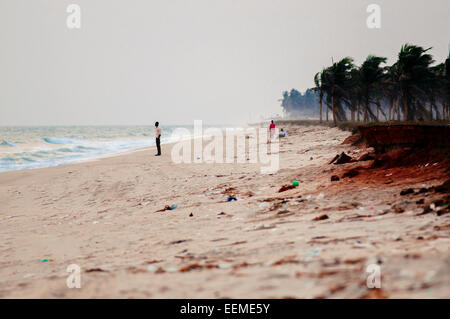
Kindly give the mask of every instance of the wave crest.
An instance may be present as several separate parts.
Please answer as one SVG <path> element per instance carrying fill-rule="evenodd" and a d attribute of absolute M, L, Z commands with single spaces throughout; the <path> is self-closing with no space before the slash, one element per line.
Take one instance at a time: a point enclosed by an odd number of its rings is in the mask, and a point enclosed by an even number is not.
<path fill-rule="evenodd" d="M 51 138 L 46 137 L 42 138 L 42 140 L 50 144 L 73 144 L 79 142 L 81 142 L 74 139 L 68 138 Z"/>
<path fill-rule="evenodd" d="M 13 147 L 16 145 L 12 143 L 5 140 L 3 140 L 1 144 L 0 142 L 0 146 L 6 146 Z"/>

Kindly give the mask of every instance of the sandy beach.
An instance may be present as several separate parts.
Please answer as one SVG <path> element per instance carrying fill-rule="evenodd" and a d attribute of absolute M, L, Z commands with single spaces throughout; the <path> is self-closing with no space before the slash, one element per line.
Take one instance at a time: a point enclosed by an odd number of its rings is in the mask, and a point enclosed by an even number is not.
<path fill-rule="evenodd" d="M 404 298 L 450 298 L 450 214 L 423 213 L 424 207 L 443 195 L 421 190 L 440 185 L 448 179 L 448 166 L 439 162 L 405 168 L 364 170 L 372 161 L 335 165 L 328 162 L 343 151 L 356 159 L 368 150 L 342 143 L 351 133 L 323 126 L 288 126 L 288 136 L 280 145 L 280 169 L 274 174 L 262 175 L 258 164 L 173 164 L 169 145 L 163 145 L 163 157 L 154 157 L 155 150 L 151 148 L 77 164 L 48 168 L 0 173 L 0 298 Z M 81 266 L 81 289 L 70 289 L 66 286 L 67 268 L 71 263 Z M 378 264 L 381 270 L 381 289 L 369 289 L 366 284 L 367 265 Z M 343 172 L 357 166 L 363 168 L 358 176 L 342 178 Z M 292 180 L 301 181 L 298 187 L 279 192 L 282 186 L 292 184 Z M 177 209 L 162 211 L 166 205 L 177 205 Z M 234 195 L 238 201 L 227 202 L 228 195 Z M 399 195 L 402 191 L 410 188 L 415 192 Z M 330 181 L 333 174 L 341 177 L 339 181 Z"/>

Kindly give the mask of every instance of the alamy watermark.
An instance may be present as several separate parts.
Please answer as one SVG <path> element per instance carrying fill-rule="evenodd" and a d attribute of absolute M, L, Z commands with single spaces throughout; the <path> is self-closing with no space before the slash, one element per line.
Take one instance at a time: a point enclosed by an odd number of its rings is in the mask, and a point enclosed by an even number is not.
<path fill-rule="evenodd" d="M 81 7 L 77 4 L 71 4 L 67 7 L 66 12 L 70 14 L 67 16 L 66 23 L 67 28 L 72 29 L 80 29 L 81 27 Z"/>
<path fill-rule="evenodd" d="M 381 269 L 380 265 L 376 264 L 371 264 L 367 266 L 366 271 L 369 274 L 366 281 L 366 284 L 369 289 L 377 288 L 381 288 Z"/>
<path fill-rule="evenodd" d="M 177 164 L 184 163 L 201 163 L 210 164 L 215 163 L 238 164 L 250 163 L 255 164 L 259 163 L 261 166 L 260 170 L 262 174 L 274 173 L 278 171 L 279 167 L 279 150 L 278 129 L 274 129 L 269 132 L 267 128 L 227 128 L 223 129 L 210 127 L 203 130 L 202 120 L 195 120 L 193 133 L 186 128 L 179 128 L 175 129 L 172 135 L 173 140 L 176 142 L 172 148 L 171 157 L 173 162 Z"/>
<path fill-rule="evenodd" d="M 69 15 L 67 16 L 66 23 L 67 28 L 72 29 L 81 29 L 81 9 L 80 5 L 76 4 L 71 4 L 67 6 L 66 11 Z M 367 6 L 366 11 L 369 15 L 366 20 L 367 28 L 372 29 L 381 29 L 381 6 L 377 4 L 371 4 Z"/>
<path fill-rule="evenodd" d="M 71 289 L 74 288 L 81 288 L 81 267 L 76 264 L 72 264 L 68 266 L 66 270 L 66 271 L 71 274 L 67 277 L 66 282 L 67 287 Z"/>
<path fill-rule="evenodd" d="M 366 21 L 367 28 L 372 29 L 380 29 L 381 27 L 381 9 L 380 5 L 376 4 L 371 4 L 366 8 L 367 13 L 370 13 Z"/>

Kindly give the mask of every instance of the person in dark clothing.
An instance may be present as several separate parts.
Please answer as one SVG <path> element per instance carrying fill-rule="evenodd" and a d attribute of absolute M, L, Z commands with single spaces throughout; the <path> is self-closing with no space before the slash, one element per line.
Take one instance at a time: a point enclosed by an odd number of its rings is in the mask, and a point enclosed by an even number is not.
<path fill-rule="evenodd" d="M 159 156 L 161 155 L 161 151 L 160 140 L 161 134 L 162 132 L 160 127 L 159 126 L 159 122 L 156 122 L 155 125 L 155 132 L 156 142 L 157 150 L 157 154 L 155 154 L 155 156 Z"/>

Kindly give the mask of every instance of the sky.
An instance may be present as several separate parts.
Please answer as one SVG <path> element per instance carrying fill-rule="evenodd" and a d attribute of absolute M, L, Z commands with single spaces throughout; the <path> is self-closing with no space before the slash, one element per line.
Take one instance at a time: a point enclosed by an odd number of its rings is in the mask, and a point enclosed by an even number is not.
<path fill-rule="evenodd" d="M 385 56 L 392 64 L 402 44 L 410 43 L 432 48 L 431 53 L 439 63 L 448 55 L 450 39 L 450 1 L 444 0 L 236 0 L 0 0 L 0 125 L 151 125 L 157 120 L 163 125 L 192 124 L 196 119 L 208 124 L 243 124 L 281 113 L 280 100 L 282 92 L 294 88 L 302 91 L 313 86 L 314 74 L 338 59 L 351 55 L 359 64 L 370 54 Z M 368 4 L 377 3 L 381 9 L 381 29 L 369 29 L 366 24 Z M 81 29 L 68 29 L 66 22 L 69 15 L 66 10 L 69 4 L 78 4 L 81 9 Z"/>

